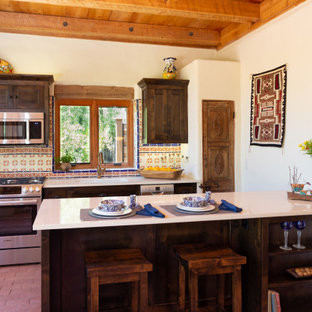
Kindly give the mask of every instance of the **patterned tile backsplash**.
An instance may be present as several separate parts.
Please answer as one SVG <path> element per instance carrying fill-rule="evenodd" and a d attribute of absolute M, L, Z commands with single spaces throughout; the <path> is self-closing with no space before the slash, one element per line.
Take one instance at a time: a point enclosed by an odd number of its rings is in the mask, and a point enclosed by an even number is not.
<path fill-rule="evenodd" d="M 32 177 L 36 176 L 59 177 L 96 177 L 96 170 L 76 170 L 74 169 L 69 172 L 53 171 L 53 146 L 54 98 L 50 97 L 50 127 L 49 142 L 48 146 L 8 146 L 0 148 L 0 177 Z M 134 130 L 135 144 L 135 157 L 136 161 L 135 168 L 111 170 L 107 170 L 106 176 L 114 176 L 137 175 L 137 168 L 162 167 L 181 168 L 181 149 L 180 144 L 142 144 L 142 117 L 141 100 L 136 100 L 134 104 L 134 114 L 135 125 Z"/>

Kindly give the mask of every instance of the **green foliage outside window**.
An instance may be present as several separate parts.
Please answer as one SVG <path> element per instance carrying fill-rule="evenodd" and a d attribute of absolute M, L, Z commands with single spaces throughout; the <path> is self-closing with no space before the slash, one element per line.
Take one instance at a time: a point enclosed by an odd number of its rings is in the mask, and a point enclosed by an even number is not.
<path fill-rule="evenodd" d="M 122 119 L 123 123 L 126 124 L 127 109 L 122 107 L 100 107 L 99 110 L 99 151 L 103 152 L 105 162 L 112 162 L 112 163 L 116 162 L 116 156 L 115 158 L 116 150 L 116 119 Z"/>
<path fill-rule="evenodd" d="M 90 163 L 90 106 L 76 106 L 64 105 L 60 107 L 60 155 L 61 157 L 67 154 L 71 155 L 75 160 L 76 163 Z M 99 151 L 103 152 L 104 157 L 104 161 L 112 163 L 116 162 L 116 120 L 121 119 L 124 126 L 127 122 L 127 108 L 123 107 L 100 107 L 98 112 L 99 116 Z M 119 154 L 121 151 L 117 149 Z"/>
<path fill-rule="evenodd" d="M 66 153 L 70 155 L 75 159 L 76 163 L 86 163 L 90 162 L 90 108 L 87 106 L 69 106 L 65 105 L 60 107 L 60 154 L 62 158 Z"/>

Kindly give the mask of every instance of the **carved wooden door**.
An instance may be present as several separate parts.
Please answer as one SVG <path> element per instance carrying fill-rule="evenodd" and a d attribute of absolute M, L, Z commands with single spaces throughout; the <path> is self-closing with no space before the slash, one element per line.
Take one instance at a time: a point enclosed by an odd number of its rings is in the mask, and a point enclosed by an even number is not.
<path fill-rule="evenodd" d="M 222 101 L 204 100 L 202 108 L 203 122 L 203 190 L 210 190 L 214 192 L 219 192 L 234 191 L 234 101 Z"/>

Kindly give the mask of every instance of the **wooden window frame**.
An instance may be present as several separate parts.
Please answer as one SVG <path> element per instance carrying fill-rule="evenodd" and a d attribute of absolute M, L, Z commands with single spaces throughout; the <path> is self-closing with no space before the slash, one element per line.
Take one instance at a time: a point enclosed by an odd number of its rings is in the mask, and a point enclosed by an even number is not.
<path fill-rule="evenodd" d="M 75 164 L 74 169 L 96 169 L 97 166 L 99 147 L 98 143 L 99 139 L 98 133 L 99 125 L 98 113 L 99 107 L 127 107 L 127 149 L 128 161 L 122 164 L 106 163 L 106 168 L 132 168 L 134 164 L 133 121 L 134 123 L 133 114 L 133 101 L 129 100 L 112 100 L 90 99 L 65 99 L 56 99 L 55 104 L 55 157 L 60 157 L 60 106 L 68 105 L 69 106 L 90 106 L 90 163 L 84 164 Z M 57 165 L 54 168 L 59 169 Z"/>

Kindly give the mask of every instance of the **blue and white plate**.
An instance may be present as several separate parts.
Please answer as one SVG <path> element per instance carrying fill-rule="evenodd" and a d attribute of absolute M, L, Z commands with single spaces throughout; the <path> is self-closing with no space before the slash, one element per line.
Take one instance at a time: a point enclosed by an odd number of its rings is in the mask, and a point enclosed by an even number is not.
<path fill-rule="evenodd" d="M 117 211 L 107 211 L 100 208 L 102 207 L 99 207 L 92 209 L 92 214 L 100 216 L 113 217 L 119 216 L 123 216 L 131 213 L 132 211 L 132 209 L 128 207 L 128 209 L 125 205 L 125 208 L 121 210 Z"/>
<path fill-rule="evenodd" d="M 186 206 L 182 203 L 178 203 L 176 207 L 181 210 L 193 212 L 207 212 L 215 209 L 215 206 L 211 205 L 209 205 L 202 207 L 192 207 Z"/>

